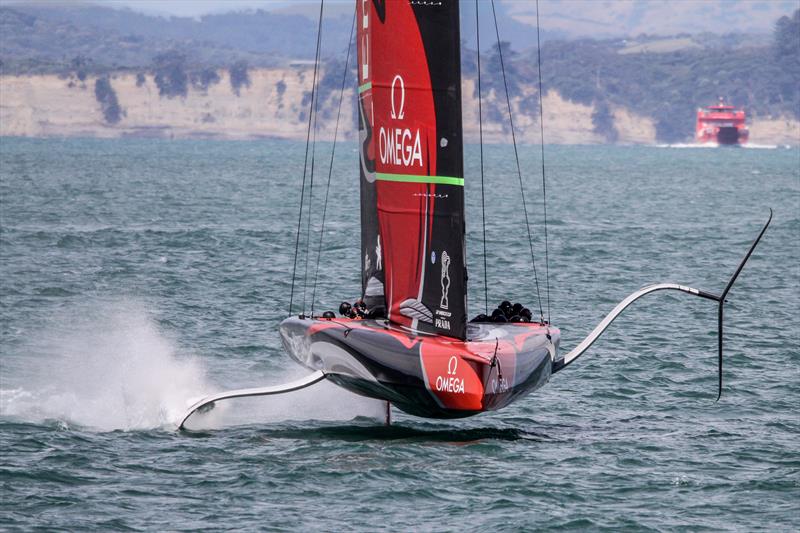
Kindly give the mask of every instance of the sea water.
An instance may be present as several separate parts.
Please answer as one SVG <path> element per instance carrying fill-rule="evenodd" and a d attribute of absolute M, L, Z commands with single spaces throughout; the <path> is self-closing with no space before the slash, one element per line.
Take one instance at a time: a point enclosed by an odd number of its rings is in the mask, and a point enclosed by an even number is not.
<path fill-rule="evenodd" d="M 545 251 L 540 148 L 521 148 L 522 171 L 535 255 L 532 265 L 512 147 L 486 146 L 485 192 L 488 272 L 484 271 L 479 154 L 476 146 L 465 147 L 470 314 L 486 311 L 506 299 L 540 310 L 562 329 L 562 349 L 569 350 L 623 297 L 649 282 L 673 281 L 718 293 L 773 208 L 774 221 L 728 298 L 726 310 L 724 393 L 717 403 L 715 304 L 683 294 L 655 293 L 634 304 L 583 357 L 540 390 L 501 411 L 456 421 L 424 420 L 394 412 L 394 426 L 382 426 L 383 405 L 325 385 L 283 397 L 220 402 L 193 432 L 177 432 L 173 426 L 191 400 L 220 390 L 282 383 L 305 374 L 282 350 L 276 327 L 289 311 L 305 144 L 285 141 L 33 140 L 2 138 L 0 146 L 0 529 L 91 529 L 514 530 L 795 530 L 799 528 L 800 474 L 800 151 L 796 149 L 681 149 L 677 147 L 546 147 L 547 246 Z M 338 145 L 321 249 L 319 230 L 331 145 L 316 146 L 310 241 L 304 219 L 298 248 L 293 312 L 334 309 L 360 292 L 357 146 L 350 142 Z"/>

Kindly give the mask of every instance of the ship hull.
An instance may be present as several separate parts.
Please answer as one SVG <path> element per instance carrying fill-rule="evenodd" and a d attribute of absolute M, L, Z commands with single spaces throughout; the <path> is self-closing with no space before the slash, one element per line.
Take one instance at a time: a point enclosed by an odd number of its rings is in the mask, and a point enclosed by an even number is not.
<path fill-rule="evenodd" d="M 697 111 L 696 132 L 696 140 L 702 144 L 715 144 L 723 146 L 733 146 L 745 144 L 749 137 L 749 131 L 746 125 L 746 116 L 745 111 L 725 104 L 721 101 L 718 105 L 711 106 Z"/>
<path fill-rule="evenodd" d="M 698 136 L 698 142 L 705 144 L 716 144 L 722 146 L 739 146 L 747 143 L 748 139 L 748 132 L 746 129 L 734 127 L 720 127 L 713 130 L 701 132 Z"/>
<path fill-rule="evenodd" d="M 288 353 L 302 365 L 315 370 L 322 370 L 330 381 L 356 394 L 387 401 L 403 411 L 413 415 L 430 418 L 460 418 L 503 408 L 515 400 L 543 386 L 550 378 L 560 339 L 560 331 L 554 327 L 524 323 L 500 324 L 489 323 L 469 324 L 467 342 L 443 336 L 422 334 L 381 321 L 371 320 L 290 318 L 281 323 L 280 330 L 283 343 Z"/>
<path fill-rule="evenodd" d="M 743 142 L 742 137 L 738 128 L 734 127 L 720 127 L 716 136 L 717 143 L 721 145 L 738 145 Z"/>

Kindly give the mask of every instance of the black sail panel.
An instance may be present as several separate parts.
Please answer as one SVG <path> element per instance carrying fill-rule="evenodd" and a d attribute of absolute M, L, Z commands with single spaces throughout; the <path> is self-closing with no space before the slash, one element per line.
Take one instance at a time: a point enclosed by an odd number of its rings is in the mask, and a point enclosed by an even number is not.
<path fill-rule="evenodd" d="M 436 184 L 436 206 L 428 254 L 431 260 L 437 255 L 434 266 L 439 266 L 427 270 L 424 282 L 423 302 L 434 307 L 434 322 L 448 321 L 450 327 L 449 331 L 443 327 L 436 328 L 440 333 L 461 338 L 466 338 L 467 286 L 465 237 L 461 89 L 459 13 L 457 0 L 435 10 L 421 3 L 414 6 L 421 32 L 426 42 L 426 55 L 432 80 L 434 103 L 436 114 L 436 135 L 437 141 L 436 175 L 441 176 L 456 176 L 462 179 L 460 185 Z"/>
<path fill-rule="evenodd" d="M 375 153 L 371 77 L 370 67 L 372 63 L 368 55 L 371 50 L 369 43 L 373 26 L 370 22 L 370 7 L 367 2 L 357 0 L 358 110 L 359 121 L 360 175 L 361 263 L 362 298 L 370 309 L 385 305 L 384 292 L 384 277 L 378 220 L 375 159 Z"/>

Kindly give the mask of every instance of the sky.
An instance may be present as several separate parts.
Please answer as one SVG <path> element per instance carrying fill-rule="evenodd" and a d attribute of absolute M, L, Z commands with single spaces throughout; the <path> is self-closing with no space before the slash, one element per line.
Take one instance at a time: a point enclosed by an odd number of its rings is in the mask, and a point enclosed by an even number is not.
<path fill-rule="evenodd" d="M 800 0 L 540 0 L 542 28 L 550 31 L 563 32 L 568 35 L 602 38 L 623 35 L 697 33 L 708 31 L 714 33 L 770 33 L 777 19 L 800 8 Z M 192 17 L 199 17 L 206 14 L 249 9 L 259 9 L 315 15 L 319 0 L 95 0 L 98 4 L 128 8 L 152 14 Z M 536 3 L 532 0 L 498 0 L 519 23 L 536 24 Z M 353 8 L 354 0 L 326 0 L 326 13 L 349 13 Z M 45 3 L 59 0 L 30 0 Z M 487 6 L 489 0 L 478 0 Z"/>
<path fill-rule="evenodd" d="M 310 6 L 319 6 L 319 0 L 184 0 L 105 0 L 97 3 L 125 7 L 146 12 L 178 16 L 197 17 L 207 14 L 248 9 L 283 10 L 290 10 Z M 326 4 L 339 4 L 351 6 L 353 1 L 347 0 L 327 0 Z"/>
<path fill-rule="evenodd" d="M 776 20 L 800 8 L 800 0 L 588 0 L 569 0 L 563 1 L 541 0 L 540 4 L 542 28 L 598 37 L 620 35 L 619 29 L 624 27 L 624 34 L 634 36 L 642 33 L 674 35 L 684 33 L 692 34 L 705 32 L 718 33 L 767 33 L 772 31 Z M 536 17 L 535 2 L 520 0 L 504 1 L 510 15 L 520 22 L 535 25 Z"/>

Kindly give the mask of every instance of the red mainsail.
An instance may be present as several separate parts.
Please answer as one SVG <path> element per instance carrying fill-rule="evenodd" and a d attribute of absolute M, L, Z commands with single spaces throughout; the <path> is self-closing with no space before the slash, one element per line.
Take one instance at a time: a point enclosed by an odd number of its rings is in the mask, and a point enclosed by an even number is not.
<path fill-rule="evenodd" d="M 463 157 L 461 114 L 459 15 L 457 1 L 419 2 L 411 0 L 357 0 L 359 122 L 361 153 L 362 282 L 364 297 L 370 307 L 384 303 L 390 321 L 416 329 L 464 339 L 466 332 L 466 295 Z"/>

